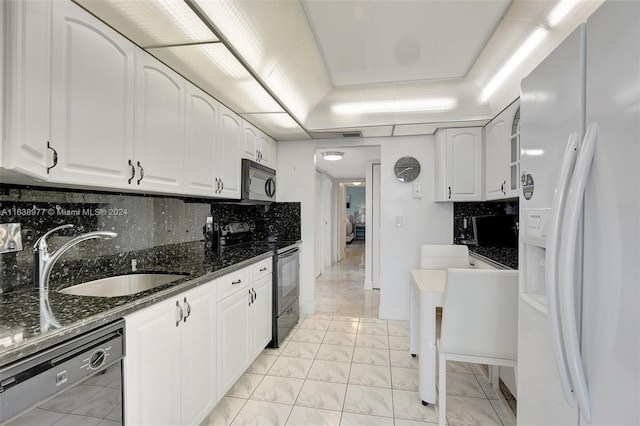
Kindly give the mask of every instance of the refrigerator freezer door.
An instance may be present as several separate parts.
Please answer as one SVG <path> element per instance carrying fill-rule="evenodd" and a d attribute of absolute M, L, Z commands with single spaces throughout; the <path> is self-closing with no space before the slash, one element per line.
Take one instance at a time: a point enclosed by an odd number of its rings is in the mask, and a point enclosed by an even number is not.
<path fill-rule="evenodd" d="M 592 425 L 640 425 L 640 419 L 640 224 L 640 192 L 637 175 L 640 161 L 640 2 L 608 0 L 588 20 L 587 45 L 587 103 L 586 110 L 587 124 L 598 123 L 598 142 L 585 194 L 582 352 L 592 403 Z"/>

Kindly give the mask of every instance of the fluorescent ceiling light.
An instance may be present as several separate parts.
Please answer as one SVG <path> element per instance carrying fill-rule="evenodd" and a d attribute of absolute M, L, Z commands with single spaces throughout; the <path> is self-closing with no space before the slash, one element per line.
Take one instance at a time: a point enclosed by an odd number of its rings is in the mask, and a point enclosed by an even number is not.
<path fill-rule="evenodd" d="M 488 99 L 495 91 L 513 72 L 522 62 L 539 44 L 547 34 L 547 30 L 541 27 L 537 27 L 532 33 L 502 67 L 483 89 L 483 95 L 485 99 Z"/>
<path fill-rule="evenodd" d="M 424 99 L 415 99 L 397 100 L 375 101 L 349 102 L 345 103 L 335 104 L 331 106 L 331 111 L 338 114 L 368 114 L 383 113 L 406 112 L 436 112 L 445 111 L 453 109 L 457 106 L 457 100 L 454 98 L 426 98 Z"/>
<path fill-rule="evenodd" d="M 539 156 L 543 155 L 545 151 L 542 149 L 524 149 L 523 148 L 522 153 L 529 156 Z"/>
<path fill-rule="evenodd" d="M 246 81 L 238 82 L 238 87 L 242 90 L 258 109 L 257 112 L 267 111 L 270 112 L 282 111 L 282 108 L 277 103 L 269 94 L 256 80 L 251 79 Z"/>
<path fill-rule="evenodd" d="M 550 27 L 555 26 L 561 22 L 574 7 L 578 2 L 578 0 L 561 0 L 548 16 L 547 21 Z"/>
<path fill-rule="evenodd" d="M 249 73 L 229 50 L 225 46 L 220 43 L 216 44 L 204 45 L 202 48 L 206 56 L 218 69 L 231 78 L 236 80 L 243 79 L 249 80 L 253 78 Z"/>
<path fill-rule="evenodd" d="M 328 161 L 337 161 L 342 159 L 344 154 L 343 152 L 334 151 L 330 151 L 328 152 L 323 152 L 322 155 L 323 159 L 327 160 Z"/>

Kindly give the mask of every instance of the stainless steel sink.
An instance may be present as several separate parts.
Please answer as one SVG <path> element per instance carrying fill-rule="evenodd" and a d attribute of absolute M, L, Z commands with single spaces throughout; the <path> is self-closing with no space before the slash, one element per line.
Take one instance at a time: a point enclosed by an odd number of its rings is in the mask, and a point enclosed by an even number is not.
<path fill-rule="evenodd" d="M 182 279 L 189 275 L 181 274 L 141 273 L 137 274 L 120 275 L 92 281 L 76 285 L 60 290 L 61 293 L 84 296 L 105 297 L 114 297 L 131 295 Z"/>

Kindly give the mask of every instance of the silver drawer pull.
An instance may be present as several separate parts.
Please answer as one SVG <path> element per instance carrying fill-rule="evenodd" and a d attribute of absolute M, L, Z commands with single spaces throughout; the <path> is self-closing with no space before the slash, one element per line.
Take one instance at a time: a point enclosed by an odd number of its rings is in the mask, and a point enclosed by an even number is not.
<path fill-rule="evenodd" d="M 230 284 L 234 285 L 242 283 L 242 280 L 238 279 L 240 280 L 234 281 Z"/>
<path fill-rule="evenodd" d="M 184 317 L 184 312 L 178 301 L 176 301 L 176 307 L 178 308 L 179 314 L 179 318 L 176 322 L 176 327 L 178 327 L 183 319 Z"/>
<path fill-rule="evenodd" d="M 264 268 L 259 269 L 259 272 L 263 272 L 267 270 L 269 268 L 265 267 L 262 267 Z"/>

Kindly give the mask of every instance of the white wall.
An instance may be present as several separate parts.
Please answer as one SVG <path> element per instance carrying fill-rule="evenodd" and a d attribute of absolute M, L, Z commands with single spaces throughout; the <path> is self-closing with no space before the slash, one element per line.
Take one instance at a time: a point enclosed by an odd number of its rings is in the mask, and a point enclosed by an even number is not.
<path fill-rule="evenodd" d="M 424 244 L 450 244 L 453 238 L 453 220 L 452 203 L 434 203 L 434 136 L 414 136 L 410 137 L 376 138 L 349 140 L 278 141 L 278 201 L 301 202 L 302 232 L 300 308 L 302 313 L 309 314 L 314 312 L 314 222 L 323 209 L 316 205 L 315 190 L 315 149 L 377 145 L 381 145 L 381 257 L 380 272 L 381 280 L 380 317 L 391 319 L 409 319 L 409 270 L 419 267 L 419 245 Z M 393 165 L 398 158 L 408 155 L 416 157 L 422 166 L 421 174 L 413 183 L 423 184 L 423 198 L 418 200 L 412 198 L 411 184 L 398 182 L 393 173 Z M 394 227 L 394 216 L 403 216 L 403 228 Z"/>

